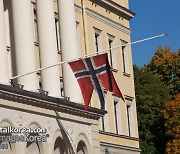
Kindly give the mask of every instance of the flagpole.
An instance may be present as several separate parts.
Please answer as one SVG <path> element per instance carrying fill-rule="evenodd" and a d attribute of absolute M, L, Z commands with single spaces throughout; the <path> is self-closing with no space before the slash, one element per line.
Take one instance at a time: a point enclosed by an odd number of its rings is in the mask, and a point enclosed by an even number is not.
<path fill-rule="evenodd" d="M 11 80 L 19 78 L 30 74 L 35 73 L 39 71 L 40 71 L 53 67 L 64 64 L 65 63 L 67 63 L 82 59 L 89 57 L 94 56 L 98 54 L 108 53 L 110 50 L 115 51 L 112 49 L 116 49 L 121 47 L 125 47 L 125 46 L 139 43 L 150 40 L 155 39 L 161 37 L 167 36 L 169 34 L 165 33 L 164 34 L 158 35 L 144 39 L 129 43 L 124 44 L 116 47 L 104 50 L 100 51 L 102 52 L 97 52 L 87 55 L 85 55 L 85 56 L 70 60 L 65 61 L 52 65 L 46 67 L 40 68 L 34 71 L 29 72 L 24 74 L 15 76 L 9 79 Z"/>
<path fill-rule="evenodd" d="M 168 36 L 168 33 L 164 33 L 164 34 L 159 35 L 148 38 L 137 41 L 130 43 L 128 43 L 124 45 L 121 46 L 123 46 L 135 44 L 146 41 L 154 39 L 165 36 Z"/>

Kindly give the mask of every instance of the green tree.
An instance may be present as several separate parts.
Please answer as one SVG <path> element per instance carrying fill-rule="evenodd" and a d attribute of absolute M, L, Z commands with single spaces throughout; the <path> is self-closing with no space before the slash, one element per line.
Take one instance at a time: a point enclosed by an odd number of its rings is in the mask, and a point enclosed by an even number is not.
<path fill-rule="evenodd" d="M 158 47 L 154 56 L 153 56 L 151 61 L 144 67 L 154 73 L 159 79 L 169 87 L 171 95 L 174 96 L 178 93 L 180 92 L 180 50 L 176 52 L 172 52 L 171 49 L 171 47 L 165 46 L 164 48 L 160 47 Z"/>
<path fill-rule="evenodd" d="M 142 154 L 161 154 L 165 153 L 166 138 L 165 135 L 164 121 L 163 116 L 161 112 L 165 103 L 166 102 L 170 100 L 169 91 L 166 85 L 165 85 L 158 79 L 154 76 L 152 72 L 149 71 L 144 68 L 139 69 L 138 67 L 134 66 L 135 89 L 136 93 L 137 110 L 138 118 L 139 131 L 140 141 L 140 146 L 142 150 Z"/>
<path fill-rule="evenodd" d="M 165 125 L 166 129 L 166 133 L 169 137 L 169 141 L 168 141 L 166 150 L 167 154 L 180 154 L 180 93 L 178 93 L 173 101 L 167 102 L 163 111 L 162 112 L 166 120 Z"/>

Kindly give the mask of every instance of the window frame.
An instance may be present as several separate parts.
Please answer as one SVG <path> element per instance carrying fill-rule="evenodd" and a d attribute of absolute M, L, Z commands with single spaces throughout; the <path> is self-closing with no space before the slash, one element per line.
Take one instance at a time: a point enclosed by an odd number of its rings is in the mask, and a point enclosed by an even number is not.
<path fill-rule="evenodd" d="M 38 27 L 37 15 L 36 10 L 36 4 L 32 2 L 31 5 L 32 3 L 32 9 L 33 21 L 33 25 L 34 37 L 34 41 L 35 45 L 38 45 L 39 44 L 39 40 Z"/>
<path fill-rule="evenodd" d="M 61 47 L 60 34 L 59 21 L 58 14 L 56 13 L 54 13 L 55 17 L 55 24 L 56 38 L 56 49 L 58 52 L 59 54 L 61 51 Z"/>
<path fill-rule="evenodd" d="M 109 132 L 109 116 L 108 112 L 103 116 L 102 117 L 102 131 L 107 132 Z M 105 89 L 104 93 L 105 105 L 105 110 L 108 111 L 108 105 L 107 107 L 108 104 L 106 100 L 106 96 L 107 92 Z"/>
<path fill-rule="evenodd" d="M 130 70 L 129 57 L 129 53 L 128 46 L 124 45 L 128 43 L 127 42 L 123 40 L 121 40 L 121 44 L 122 58 L 122 64 L 123 74 L 126 76 L 130 76 Z"/>
<path fill-rule="evenodd" d="M 135 136 L 134 127 L 134 123 L 133 114 L 134 116 L 132 105 L 133 101 L 133 97 L 127 96 L 125 96 L 126 108 L 126 114 L 127 122 L 128 136 L 133 137 Z"/>
<path fill-rule="evenodd" d="M 116 52 L 114 48 L 115 46 L 115 36 L 114 36 L 110 34 L 106 34 L 108 35 L 107 39 L 108 37 L 108 51 L 109 49 L 108 53 L 109 61 L 111 69 L 115 72 L 119 71 L 118 70 L 117 67 Z"/>
<path fill-rule="evenodd" d="M 118 125 L 118 117 L 117 108 L 118 110 L 117 106 L 118 102 L 116 101 L 114 101 L 114 110 L 115 124 L 115 130 L 116 134 L 119 134 Z"/>
<path fill-rule="evenodd" d="M 102 31 L 100 29 L 94 28 L 94 42 L 96 54 L 97 53 L 102 51 L 102 46 L 101 33 Z"/>
<path fill-rule="evenodd" d="M 122 118 L 120 108 L 121 110 L 120 105 L 120 99 L 117 97 L 113 95 L 113 99 L 114 109 L 115 125 L 115 130 L 116 134 L 121 135 L 123 135 L 122 126 L 123 126 L 122 123 Z"/>
<path fill-rule="evenodd" d="M 81 45 L 80 34 L 80 30 L 79 25 L 80 27 L 80 22 L 77 22 L 76 20 L 76 30 L 77 36 L 78 50 L 79 54 L 81 51 Z"/>

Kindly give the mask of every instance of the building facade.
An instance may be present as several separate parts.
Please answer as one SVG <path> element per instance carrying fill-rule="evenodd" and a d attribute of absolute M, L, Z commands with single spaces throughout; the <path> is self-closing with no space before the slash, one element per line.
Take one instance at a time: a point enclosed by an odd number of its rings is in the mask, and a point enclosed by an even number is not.
<path fill-rule="evenodd" d="M 135 14 L 129 10 L 128 4 L 128 0 L 24 0 L 0 0 L 0 105 L 0 153 L 11 154 L 69 154 L 73 153 L 84 154 L 140 154 L 135 95 L 132 63 L 131 46 L 123 44 L 131 42 L 130 35 L 131 31 L 129 25 L 130 20 Z M 100 110 L 100 105 L 96 91 L 93 94 L 88 111 L 84 113 L 83 104 L 83 100 L 79 86 L 67 62 L 67 61 L 95 53 L 98 54 L 103 51 L 109 51 L 108 56 L 110 65 L 119 87 L 125 99 L 125 102 L 104 89 L 105 102 L 105 110 Z M 26 133 L 22 132 L 22 128 L 28 132 Z"/>

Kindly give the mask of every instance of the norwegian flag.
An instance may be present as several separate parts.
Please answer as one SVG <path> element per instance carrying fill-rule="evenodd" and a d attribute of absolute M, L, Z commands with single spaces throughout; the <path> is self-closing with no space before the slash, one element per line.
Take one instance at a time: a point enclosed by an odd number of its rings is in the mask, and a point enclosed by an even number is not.
<path fill-rule="evenodd" d="M 71 62 L 69 64 L 71 68 L 74 73 L 75 77 L 76 77 L 82 93 L 85 105 L 84 110 L 87 111 L 90 101 L 93 91 L 94 88 L 97 92 L 101 105 L 101 109 L 104 109 L 105 100 L 104 99 L 104 88 L 107 90 L 111 91 L 112 93 L 118 97 L 120 97 L 124 102 L 124 99 L 121 92 L 120 91 L 113 75 L 110 69 L 110 64 L 109 66 L 108 58 L 107 54 L 102 54 L 96 56 L 79 60 Z"/>

